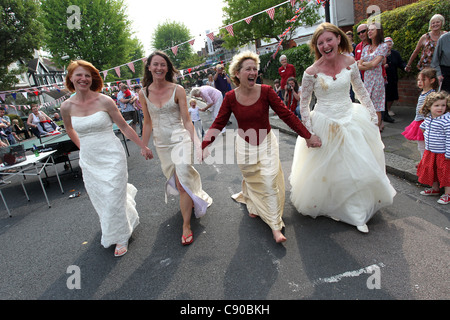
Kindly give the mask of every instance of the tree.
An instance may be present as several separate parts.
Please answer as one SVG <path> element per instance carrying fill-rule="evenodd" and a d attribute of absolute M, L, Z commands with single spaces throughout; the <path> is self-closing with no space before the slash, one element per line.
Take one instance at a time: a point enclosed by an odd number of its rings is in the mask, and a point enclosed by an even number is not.
<path fill-rule="evenodd" d="M 132 61 L 130 58 L 136 49 L 136 42 L 130 39 L 132 34 L 127 16 L 125 12 L 126 8 L 122 1 L 118 0 L 41 0 L 41 7 L 44 13 L 42 20 L 46 28 L 45 47 L 52 55 L 55 62 L 61 65 L 65 63 L 64 57 L 68 57 L 73 60 L 82 59 L 90 62 L 101 71 Z"/>
<path fill-rule="evenodd" d="M 224 47 L 231 49 L 254 41 L 262 39 L 266 40 L 271 39 L 281 40 L 280 36 L 289 26 L 291 28 L 284 38 L 283 43 L 290 42 L 296 28 L 304 25 L 311 26 L 315 24 L 320 18 L 318 11 L 320 6 L 317 2 L 299 1 L 297 5 L 303 8 L 298 14 L 299 16 L 294 23 L 289 22 L 295 15 L 296 9 L 292 7 L 289 3 L 275 8 L 275 12 L 273 20 L 265 13 L 254 16 L 248 25 L 244 20 L 233 25 L 234 36 L 229 35 L 226 30 L 220 30 L 225 40 Z M 262 0 L 258 1 L 246 0 L 225 0 L 227 6 L 223 8 L 224 14 L 224 26 L 248 17 L 279 4 L 280 0 Z"/>
<path fill-rule="evenodd" d="M 41 23 L 35 19 L 40 16 L 40 9 L 38 1 L 30 0 L 0 0 L 0 90 L 7 90 L 12 88 L 18 81 L 16 76 L 24 72 L 23 68 L 8 70 L 9 66 L 20 59 L 32 58 L 34 49 L 39 49 L 44 32 L 44 29 Z"/>
<path fill-rule="evenodd" d="M 167 21 L 163 23 L 158 25 L 154 33 L 152 41 L 152 47 L 158 50 L 165 51 L 163 52 L 167 53 L 176 68 L 180 68 L 185 60 L 191 57 L 193 51 L 190 44 L 188 43 L 178 46 L 177 54 L 175 56 L 170 49 L 174 46 L 187 41 L 191 39 L 190 30 L 182 23 Z"/>

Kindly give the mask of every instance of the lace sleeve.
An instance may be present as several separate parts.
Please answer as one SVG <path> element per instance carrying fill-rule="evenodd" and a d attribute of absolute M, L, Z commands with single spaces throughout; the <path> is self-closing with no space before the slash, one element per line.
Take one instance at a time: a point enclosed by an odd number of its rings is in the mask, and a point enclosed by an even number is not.
<path fill-rule="evenodd" d="M 300 112 L 302 121 L 305 126 L 311 134 L 313 134 L 311 126 L 310 111 L 310 103 L 312 96 L 314 85 L 315 80 L 314 76 L 308 74 L 304 71 L 301 88 L 300 107 Z"/>
<path fill-rule="evenodd" d="M 374 107 L 371 99 L 368 92 L 365 87 L 362 81 L 359 70 L 355 62 L 351 67 L 351 83 L 356 96 L 362 105 L 366 107 L 370 114 L 371 120 L 374 124 L 378 125 L 378 118 Z"/>

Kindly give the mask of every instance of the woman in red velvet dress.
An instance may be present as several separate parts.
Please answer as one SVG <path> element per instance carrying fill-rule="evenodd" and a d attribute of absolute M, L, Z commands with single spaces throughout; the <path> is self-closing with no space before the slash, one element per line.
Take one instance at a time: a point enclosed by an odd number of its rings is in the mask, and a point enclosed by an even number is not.
<path fill-rule="evenodd" d="M 245 52 L 235 56 L 230 66 L 231 77 L 237 88 L 227 93 L 215 121 L 207 132 L 202 144 L 203 149 L 213 142 L 217 136 L 226 125 L 232 112 L 237 120 L 239 129 L 236 138 L 236 159 L 243 176 L 242 191 L 232 196 L 235 201 L 246 204 L 250 217 L 258 216 L 272 228 L 274 238 L 277 243 L 284 242 L 286 238 L 281 231 L 284 226 L 282 219 L 285 196 L 285 183 L 278 152 L 278 142 L 275 135 L 271 129 L 269 119 L 269 106 L 298 134 L 305 139 L 310 147 L 321 147 L 321 140 L 306 129 L 296 115 L 288 110 L 282 101 L 270 86 L 256 84 L 259 67 L 259 57 L 254 52 Z M 209 153 L 205 149 L 205 158 Z"/>

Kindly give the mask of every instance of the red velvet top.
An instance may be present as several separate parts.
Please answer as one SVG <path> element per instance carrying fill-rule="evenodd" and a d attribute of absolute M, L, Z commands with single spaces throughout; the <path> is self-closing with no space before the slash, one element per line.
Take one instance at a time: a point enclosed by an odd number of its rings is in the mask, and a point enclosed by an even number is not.
<path fill-rule="evenodd" d="M 273 109 L 280 118 L 299 135 L 304 138 L 309 139 L 312 135 L 301 122 L 298 117 L 287 108 L 271 86 L 261 84 L 261 96 L 253 105 L 247 106 L 241 105 L 236 99 L 235 91 L 231 90 L 226 94 L 219 112 L 214 122 L 206 134 L 202 143 L 202 148 L 204 148 L 214 141 L 216 137 L 226 125 L 233 112 L 238 123 L 238 134 L 249 143 L 253 145 L 259 145 L 265 138 L 267 134 L 271 129 L 269 118 L 269 106 Z M 252 132 L 256 133 L 256 139 L 253 139 Z"/>

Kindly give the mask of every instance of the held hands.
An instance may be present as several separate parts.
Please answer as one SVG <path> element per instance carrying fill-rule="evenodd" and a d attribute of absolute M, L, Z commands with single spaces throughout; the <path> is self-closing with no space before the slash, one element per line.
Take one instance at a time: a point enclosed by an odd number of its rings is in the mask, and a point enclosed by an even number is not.
<path fill-rule="evenodd" d="M 310 139 L 305 139 L 308 147 L 309 148 L 321 147 L 322 145 L 321 139 L 317 136 L 315 135 L 311 135 Z"/>
<path fill-rule="evenodd" d="M 141 148 L 141 154 L 146 160 L 153 159 L 153 154 L 151 150 L 147 147 L 143 147 L 145 148 Z"/>
<path fill-rule="evenodd" d="M 203 160 L 209 157 L 210 153 L 208 149 L 209 148 L 205 148 L 204 150 L 203 148 Z"/>

